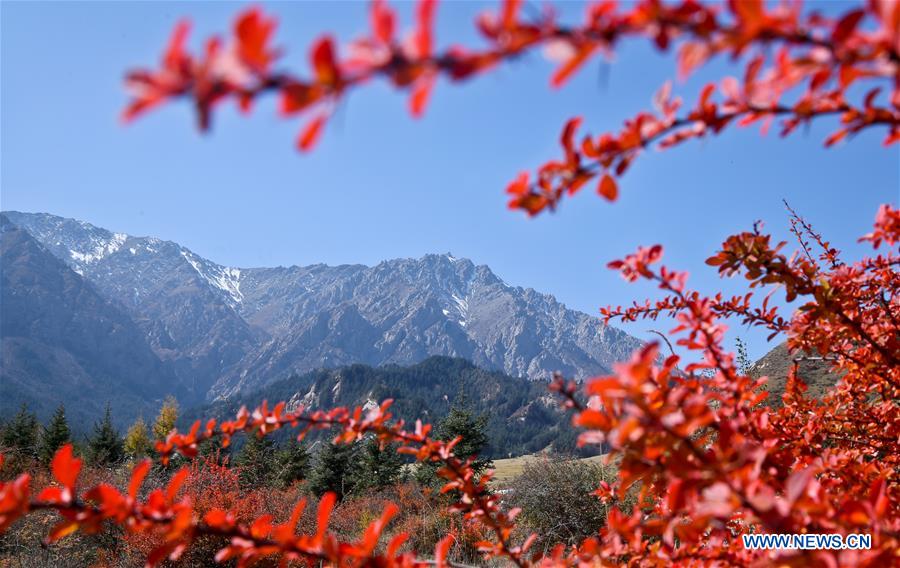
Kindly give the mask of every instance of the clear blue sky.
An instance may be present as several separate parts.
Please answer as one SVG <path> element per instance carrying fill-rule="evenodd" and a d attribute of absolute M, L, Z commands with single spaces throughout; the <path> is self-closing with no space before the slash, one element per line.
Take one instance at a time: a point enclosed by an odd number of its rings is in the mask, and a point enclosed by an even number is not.
<path fill-rule="evenodd" d="M 241 3 L 1 3 L 2 8 L 2 164 L 2 209 L 47 212 L 82 219 L 113 230 L 174 240 L 219 263 L 235 266 L 362 263 L 448 251 L 489 265 L 508 282 L 552 293 L 569 306 L 594 314 L 600 305 L 624 303 L 653 293 L 647 286 L 628 285 L 603 266 L 641 244 L 665 243 L 667 264 L 691 271 L 691 282 L 702 290 L 740 290 L 733 281 L 722 283 L 703 262 L 727 234 L 749 228 L 757 218 L 778 235 L 786 236 L 787 218 L 780 199 L 786 198 L 838 246 L 858 254 L 855 237 L 867 231 L 879 203 L 900 200 L 900 155 L 879 145 L 883 132 L 864 134 L 850 144 L 826 151 L 820 142 L 835 123 L 822 123 L 787 140 L 745 129 L 668 151 L 645 154 L 621 182 L 621 199 L 612 206 L 586 190 L 557 213 L 530 220 L 505 208 L 504 186 L 517 173 L 558 155 L 558 134 L 566 118 L 581 113 L 592 132 L 618 128 L 623 119 L 647 107 L 656 88 L 674 73 L 674 61 L 639 42 L 625 44 L 613 65 L 592 64 L 559 92 L 548 88 L 549 65 L 538 53 L 463 86 L 440 84 L 423 120 L 409 118 L 405 100 L 381 83 L 352 94 L 312 155 L 300 156 L 292 147 L 300 122 L 279 120 L 269 99 L 247 120 L 228 108 L 218 114 L 211 136 L 198 135 L 187 103 L 172 104 L 125 128 L 116 119 L 126 99 L 121 80 L 128 67 L 155 64 L 174 23 L 183 15 L 195 20 L 194 46 L 209 33 L 226 30 Z M 323 30 L 346 41 L 364 32 L 368 23 L 365 3 L 320 3 L 265 4 L 280 20 L 278 43 L 286 48 L 285 66 L 306 71 L 306 47 Z M 484 4 L 445 3 L 439 7 L 437 42 L 476 42 L 472 21 Z M 675 90 L 690 101 L 705 81 L 727 70 L 728 62 L 718 62 Z M 738 328 L 733 331 L 750 341 L 752 356 L 768 351 L 763 337 Z M 580 19 L 582 7 L 570 2 L 562 12 Z M 644 339 L 649 325 L 633 324 L 626 329 Z"/>

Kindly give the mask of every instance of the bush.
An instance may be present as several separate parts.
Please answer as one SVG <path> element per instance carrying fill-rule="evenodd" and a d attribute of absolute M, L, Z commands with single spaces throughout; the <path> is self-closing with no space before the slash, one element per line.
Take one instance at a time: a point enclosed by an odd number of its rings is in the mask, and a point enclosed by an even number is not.
<path fill-rule="evenodd" d="M 609 506 L 593 495 L 601 481 L 612 482 L 616 476 L 614 467 L 572 458 L 553 456 L 527 462 L 520 476 L 511 483 L 504 498 L 512 506 L 521 508 L 520 526 L 539 535 L 535 545 L 547 550 L 557 543 L 576 545 L 589 536 L 594 536 L 605 523 Z"/>

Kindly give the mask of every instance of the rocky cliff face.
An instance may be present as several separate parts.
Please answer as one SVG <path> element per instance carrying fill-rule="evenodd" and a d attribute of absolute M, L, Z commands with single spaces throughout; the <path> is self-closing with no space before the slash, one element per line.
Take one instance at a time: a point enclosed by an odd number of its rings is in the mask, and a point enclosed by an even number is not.
<path fill-rule="evenodd" d="M 549 295 L 507 284 L 486 267 L 447 254 L 386 261 L 372 267 L 358 265 L 261 268 L 230 268 L 205 259 L 176 243 L 106 231 L 83 222 L 48 215 L 9 212 L 11 221 L 25 230 L 110 299 L 120 303 L 146 335 L 156 354 L 173 368 L 183 386 L 199 397 L 217 398 L 315 368 L 360 363 L 372 365 L 415 363 L 433 355 L 463 357 L 482 367 L 536 380 L 546 380 L 555 370 L 577 379 L 608 371 L 613 362 L 626 358 L 640 343 L 636 339 L 594 317 L 567 308 Z"/>
<path fill-rule="evenodd" d="M 609 370 L 612 363 L 628 356 L 640 343 L 622 331 L 603 325 L 598 319 L 566 308 L 551 296 L 506 284 L 487 267 L 447 255 L 428 255 L 422 258 L 385 261 L 376 266 L 320 266 L 243 270 L 240 283 L 243 300 L 239 311 L 248 322 L 263 329 L 271 338 L 213 388 L 217 395 L 265 382 L 266 377 L 280 377 L 322 366 L 335 366 L 358 362 L 374 365 L 412 363 L 433 355 L 463 357 L 482 367 L 536 380 L 547 380 L 554 370 L 579 378 Z"/>
<path fill-rule="evenodd" d="M 9 414 L 24 402 L 44 418 L 61 402 L 67 404 L 67 413 L 74 424 L 85 426 L 101 415 L 106 403 L 139 411 L 148 410 L 167 393 L 182 395 L 173 372 L 154 353 L 144 333 L 121 307 L 101 295 L 94 286 L 54 256 L 26 232 L 0 214 L 0 342 L 3 348 L 0 363 L 0 413 Z"/>
<path fill-rule="evenodd" d="M 218 380 L 223 370 L 237 363 L 255 348 L 264 335 L 250 326 L 234 309 L 240 298 L 233 285 L 238 275 L 203 259 L 175 243 L 150 237 L 135 237 L 98 228 L 84 222 L 43 214 L 27 214 L 8 212 L 9 219 L 32 235 L 57 257 L 95 286 L 100 293 L 121 305 L 143 331 L 158 356 L 169 365 L 178 377 L 181 385 L 197 400 L 203 399 L 212 384 Z"/>

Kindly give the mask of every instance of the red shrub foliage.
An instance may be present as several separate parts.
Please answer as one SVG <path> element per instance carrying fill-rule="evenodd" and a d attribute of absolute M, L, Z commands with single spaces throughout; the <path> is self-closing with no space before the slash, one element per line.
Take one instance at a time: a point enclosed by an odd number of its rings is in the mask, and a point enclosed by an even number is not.
<path fill-rule="evenodd" d="M 650 280 L 667 294 L 661 301 L 604 309 L 607 320 L 675 316 L 677 344 L 701 357 L 682 368 L 674 355 L 660 363 L 657 345 L 649 344 L 608 376 L 588 380 L 582 387 L 558 377 L 552 386 L 575 410 L 584 443 L 607 442 L 619 467 L 618 481 L 597 488 L 599 499 L 611 499 L 638 488 L 639 504 L 629 515 L 611 506 L 605 529 L 576 548 L 559 547 L 543 558 L 529 551 L 534 537 L 518 538 L 515 509 L 506 511 L 488 487 L 490 474 L 479 477 L 452 452 L 455 443 L 431 439 L 429 425 L 393 422 L 387 401 L 375 410 L 284 411 L 284 404 L 241 411 L 233 421 L 198 423 L 187 433 L 173 432 L 156 448 L 163 464 L 175 453 L 194 458 L 200 442 L 217 436 L 226 446 L 233 435 L 297 428 L 301 438 L 312 429 L 335 429 L 335 443 L 349 443 L 371 434 L 421 461 L 439 461 L 451 507 L 485 537 L 476 545 L 485 558 L 503 558 L 516 565 L 747 565 L 891 565 L 900 562 L 900 265 L 900 211 L 885 204 L 878 213 L 873 231 L 863 238 L 876 252 L 850 265 L 800 217 L 793 217 L 800 253 L 789 256 L 757 228 L 728 238 L 708 262 L 724 276 L 744 275 L 752 292 L 732 299 L 704 296 L 687 287 L 687 274 L 661 266 L 662 246 L 647 247 L 609 265 L 629 281 Z M 770 7 L 761 0 L 734 0 L 725 7 L 682 1 L 641 0 L 623 9 L 608 1 L 591 3 L 583 26 L 563 27 L 550 13 L 526 22 L 515 0 L 477 21 L 488 46 L 478 51 L 455 46 L 437 53 L 432 32 L 435 3 L 420 2 L 413 32 L 399 40 L 394 12 L 382 2 L 372 2 L 372 34 L 351 44 L 352 55 L 342 59 L 330 35 L 317 39 L 310 52 L 312 75 L 308 80 L 272 70 L 280 51 L 270 46 L 275 23 L 256 8 L 241 14 L 228 43 L 214 37 L 199 57 L 186 51 L 187 24 L 178 25 L 158 71 L 133 71 L 127 78 L 136 93 L 125 119 L 175 97 L 191 97 L 206 130 L 215 104 L 230 98 L 248 111 L 260 93 L 277 92 L 283 115 L 311 114 L 297 142 L 304 151 L 314 146 L 337 100 L 376 75 L 409 92 L 412 114 L 420 115 L 438 76 L 466 80 L 540 45 L 565 55 L 551 82 L 558 86 L 591 57 L 611 50 L 622 37 L 649 37 L 662 51 L 679 44 L 679 72 L 683 75 L 719 53 L 748 59 L 742 78 L 708 85 L 687 114 L 666 86 L 657 97 L 657 112 L 637 115 L 618 132 L 575 140 L 581 119 L 567 121 L 562 134 L 563 159 L 542 165 L 534 183 L 523 173 L 509 186 L 510 206 L 536 215 L 597 178 L 598 192 L 611 201 L 618 195 L 617 181 L 642 149 L 657 142 L 664 147 L 740 125 L 782 117 L 782 135 L 820 116 L 837 115 L 842 123 L 826 145 L 873 126 L 887 127 L 886 145 L 900 141 L 900 2 L 875 0 L 836 19 L 805 13 L 797 2 Z M 177 471 L 166 488 L 138 496 L 150 462 L 136 466 L 127 493 L 103 483 L 79 492 L 80 462 L 66 445 L 52 462 L 55 484 L 34 492 L 28 473 L 0 486 L 0 533 L 19 517 L 44 508 L 57 511 L 62 519 L 46 538 L 51 542 L 75 531 L 96 532 L 111 522 L 132 535 L 154 535 L 148 565 L 181 556 L 202 537 L 219 537 L 224 544 L 215 557 L 247 565 L 264 558 L 343 565 L 411 566 L 423 561 L 404 549 L 405 533 L 380 542 L 398 507 L 386 503 L 357 540 L 342 542 L 329 527 L 336 499 L 328 494 L 319 502 L 314 523 L 296 532 L 306 504 L 301 499 L 287 519 L 247 515 L 253 504 L 204 502 L 205 496 L 189 489 L 192 469 Z M 787 334 L 790 348 L 826 354 L 842 379 L 819 401 L 802 396 L 805 385 L 794 369 L 780 408 L 765 406 L 764 380 L 742 376 L 722 344 L 727 316 Z M 739 535 L 750 533 L 871 533 L 870 550 L 746 550 Z M 802 305 L 787 319 L 764 300 L 756 306 L 753 289 L 775 286 Z M 450 533 L 432 552 L 436 563 L 444 566 L 455 536 Z M 879 102 L 877 83 L 890 87 L 889 103 Z M 851 103 L 850 85 L 863 102 Z"/>
<path fill-rule="evenodd" d="M 804 398 L 805 387 L 795 368 L 789 378 L 783 406 L 776 410 L 760 405 L 768 395 L 760 389 L 766 379 L 754 380 L 736 371 L 733 355 L 722 350 L 722 313 L 746 317 L 744 310 L 730 310 L 719 301 L 686 289 L 686 274 L 651 266 L 661 260 L 661 249 L 643 250 L 611 265 L 630 280 L 644 277 L 671 295 L 657 303 L 604 310 L 607 318 L 655 317 L 661 310 L 676 316 L 678 345 L 703 353 L 703 360 L 675 373 L 678 357 L 672 356 L 657 368 L 657 347 L 651 344 L 617 369 L 617 375 L 590 380 L 584 388 L 592 401 L 585 407 L 573 398 L 577 387 L 560 379 L 553 385 L 580 411 L 575 422 L 586 429 L 584 440 L 609 442 L 620 457 L 618 486 L 598 489 L 601 499 L 620 494 L 639 481 L 644 508 L 627 517 L 613 509 L 603 539 L 586 544 L 588 553 L 610 557 L 633 555 L 689 562 L 693 559 L 745 564 L 772 559 L 759 552 L 744 549 L 735 537 L 744 532 L 873 534 L 873 548 L 867 551 L 808 551 L 778 558 L 787 565 L 892 565 L 900 542 L 900 420 L 897 406 L 900 395 L 900 257 L 893 251 L 848 265 L 841 262 L 836 250 L 824 245 L 821 256 L 831 267 L 822 269 L 801 239 L 806 254 L 787 257 L 780 252 L 785 242 L 771 247 L 770 238 L 755 231 L 729 237 L 720 252 L 707 261 L 725 274 L 743 273 L 752 286 L 782 286 L 787 296 L 805 299 L 787 326 L 789 348 L 829 354 L 843 378 L 821 401 Z M 878 215 L 875 231 L 863 238 L 875 245 L 900 243 L 896 210 L 884 205 Z"/>
<path fill-rule="evenodd" d="M 286 489 L 262 488 L 248 489 L 241 486 L 239 469 L 230 467 L 214 457 L 198 458 L 189 464 L 186 476 L 178 494 L 191 499 L 193 514 L 201 518 L 219 511 L 229 511 L 236 522 L 249 525 L 264 515 L 273 515 L 272 522 L 283 523 L 287 521 L 301 494 L 294 488 Z M 126 555 L 134 560 L 134 565 L 140 565 L 155 550 L 164 546 L 168 537 L 168 528 L 162 523 L 145 531 L 126 534 Z M 198 565 L 215 556 L 217 552 L 228 544 L 228 538 L 219 535 L 209 534 L 194 540 L 191 547 L 184 552 L 182 558 L 189 565 Z M 310 515 L 305 515 L 297 521 L 298 529 L 309 532 L 316 526 Z"/>

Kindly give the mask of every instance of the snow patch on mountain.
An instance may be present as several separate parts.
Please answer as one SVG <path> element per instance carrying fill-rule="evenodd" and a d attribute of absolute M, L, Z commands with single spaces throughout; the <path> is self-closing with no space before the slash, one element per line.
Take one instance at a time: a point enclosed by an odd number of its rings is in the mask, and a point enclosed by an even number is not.
<path fill-rule="evenodd" d="M 468 297 L 464 298 L 461 298 L 454 293 L 451 296 L 457 310 L 458 315 L 461 319 L 457 320 L 459 324 L 464 327 L 468 324 L 469 312 L 469 308 Z"/>
<path fill-rule="evenodd" d="M 92 246 L 87 253 L 74 250 L 69 251 L 72 259 L 78 263 L 87 264 L 100 260 L 107 256 L 116 252 L 124 244 L 128 237 L 125 233 L 113 233 L 110 239 L 95 238 L 92 242 Z"/>
<path fill-rule="evenodd" d="M 183 248 L 181 255 L 194 269 L 203 278 L 214 287 L 226 294 L 226 301 L 233 306 L 243 302 L 243 295 L 240 289 L 241 270 L 238 268 L 226 267 L 215 264 L 198 257 L 188 250 Z"/>

